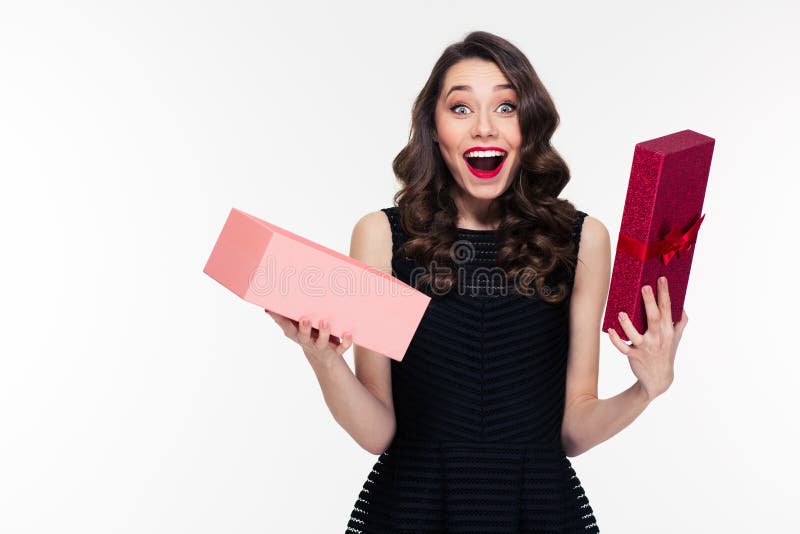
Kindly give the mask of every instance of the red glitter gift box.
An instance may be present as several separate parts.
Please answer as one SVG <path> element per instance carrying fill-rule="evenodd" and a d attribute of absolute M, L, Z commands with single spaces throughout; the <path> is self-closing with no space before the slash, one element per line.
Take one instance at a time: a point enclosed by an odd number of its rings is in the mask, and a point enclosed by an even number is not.
<path fill-rule="evenodd" d="M 629 341 L 619 323 L 618 312 L 625 311 L 639 332 L 644 333 L 647 328 L 647 318 L 641 287 L 649 284 L 653 289 L 656 300 L 658 296 L 657 280 L 661 275 L 667 278 L 673 323 L 681 319 L 695 245 L 700 227 L 705 215 L 701 215 L 715 139 L 690 130 L 675 133 L 636 144 L 628 188 L 615 256 L 613 271 L 602 330 L 614 329 L 623 340 Z"/>

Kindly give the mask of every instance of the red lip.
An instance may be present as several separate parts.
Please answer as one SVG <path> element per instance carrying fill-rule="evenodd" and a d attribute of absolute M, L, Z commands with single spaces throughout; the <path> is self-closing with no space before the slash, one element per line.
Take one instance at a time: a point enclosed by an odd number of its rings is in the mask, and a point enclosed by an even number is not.
<path fill-rule="evenodd" d="M 464 152 L 463 156 L 462 156 L 468 168 L 473 175 L 481 179 L 489 179 L 498 175 L 504 164 L 508 154 L 506 150 L 499 147 L 473 147 Z M 482 150 L 480 151 L 493 150 L 501 152 L 504 154 L 503 159 L 498 167 L 492 171 L 481 171 L 472 167 L 469 163 L 469 161 L 465 154 L 476 150 Z"/>

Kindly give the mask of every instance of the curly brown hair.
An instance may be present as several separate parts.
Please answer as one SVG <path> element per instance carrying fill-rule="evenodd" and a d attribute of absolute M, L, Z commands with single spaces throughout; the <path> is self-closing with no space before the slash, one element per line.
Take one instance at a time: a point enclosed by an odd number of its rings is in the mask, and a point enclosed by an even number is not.
<path fill-rule="evenodd" d="M 418 289 L 423 285 L 448 291 L 457 282 L 450 250 L 458 237 L 457 207 L 450 193 L 456 184 L 433 138 L 435 131 L 434 116 L 444 77 L 450 67 L 463 59 L 478 58 L 494 62 L 519 96 L 518 118 L 522 138 L 519 170 L 506 191 L 491 202 L 502 215 L 497 231 L 498 247 L 497 262 L 520 293 L 552 303 L 559 303 L 567 297 L 569 285 L 562 281 L 550 286 L 550 277 L 563 265 L 573 274 L 576 263 L 572 234 L 578 211 L 569 201 L 557 198 L 570 179 L 569 167 L 549 142 L 560 120 L 553 102 L 526 56 L 510 42 L 488 32 L 474 31 L 444 50 L 412 107 L 412 122 L 408 143 L 393 160 L 392 168 L 402 188 L 393 195 L 403 229 L 410 237 L 399 251 L 422 266 L 435 264 L 437 269 L 425 269 L 414 284 Z"/>

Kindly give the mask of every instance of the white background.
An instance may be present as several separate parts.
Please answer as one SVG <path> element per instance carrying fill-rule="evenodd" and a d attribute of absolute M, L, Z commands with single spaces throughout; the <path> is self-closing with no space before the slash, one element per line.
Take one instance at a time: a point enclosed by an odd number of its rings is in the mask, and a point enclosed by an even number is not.
<path fill-rule="evenodd" d="M 498 34 L 523 49 L 553 97 L 562 121 L 552 141 L 571 167 L 572 180 L 561 196 L 604 223 L 616 242 L 635 143 L 689 128 L 717 139 L 685 309 L 691 318 L 678 351 L 675 382 L 629 428 L 572 460 L 603 533 L 785 532 L 796 528 L 798 359 L 796 259 L 798 112 L 798 7 L 780 2 L 527 2 L 280 3 L 228 2 L 0 3 L 0 299 L 0 533 L 190 533 L 342 532 L 376 457 L 361 449 L 331 417 L 312 371 L 301 351 L 261 309 L 243 301 L 201 272 L 231 207 L 242 209 L 347 254 L 352 227 L 363 214 L 389 206 L 396 184 L 390 162 L 407 141 L 411 105 L 443 48 L 477 28 Z M 602 334 L 600 397 L 614 396 L 635 381 L 626 359 Z"/>

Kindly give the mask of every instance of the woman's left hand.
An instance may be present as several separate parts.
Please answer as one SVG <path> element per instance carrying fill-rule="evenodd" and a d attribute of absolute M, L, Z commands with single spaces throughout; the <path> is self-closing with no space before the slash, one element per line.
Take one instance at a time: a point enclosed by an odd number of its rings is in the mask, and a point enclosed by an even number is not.
<path fill-rule="evenodd" d="M 609 335 L 613 344 L 628 358 L 632 370 L 650 401 L 668 389 L 674 379 L 674 361 L 677 347 L 689 318 L 683 309 L 681 320 L 673 326 L 670 301 L 666 278 L 660 277 L 658 283 L 658 304 L 655 299 L 651 286 L 645 285 L 642 290 L 646 311 L 648 329 L 641 335 L 624 312 L 620 312 L 620 324 L 632 344 L 625 343 L 614 330 L 609 327 Z"/>

